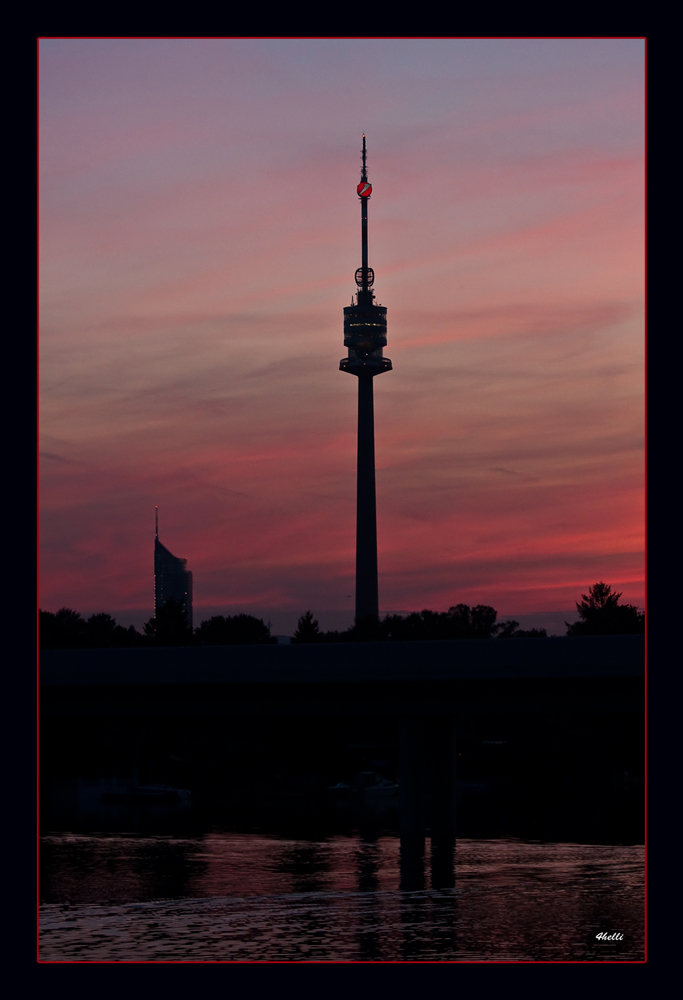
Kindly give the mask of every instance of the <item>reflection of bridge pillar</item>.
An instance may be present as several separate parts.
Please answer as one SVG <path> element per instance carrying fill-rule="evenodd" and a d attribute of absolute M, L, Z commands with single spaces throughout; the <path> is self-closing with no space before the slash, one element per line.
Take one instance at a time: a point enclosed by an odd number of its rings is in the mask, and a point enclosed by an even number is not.
<path fill-rule="evenodd" d="M 424 724 L 421 718 L 410 716 L 400 718 L 400 829 L 401 851 L 401 889 L 417 889 L 424 888 L 424 857 L 425 835 L 424 808 Z"/>
<path fill-rule="evenodd" d="M 432 873 L 432 888 L 449 888 L 454 886 L 454 853 L 456 836 L 455 823 L 455 729 L 453 717 L 448 716 L 435 716 L 430 722 L 433 757 L 431 772 L 432 783 L 431 832 Z"/>

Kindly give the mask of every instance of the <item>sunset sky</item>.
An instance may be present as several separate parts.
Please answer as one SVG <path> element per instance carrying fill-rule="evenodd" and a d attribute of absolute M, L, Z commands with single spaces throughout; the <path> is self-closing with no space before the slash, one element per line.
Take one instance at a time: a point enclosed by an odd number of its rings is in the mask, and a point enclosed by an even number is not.
<path fill-rule="evenodd" d="M 353 39 L 53 40 L 40 42 L 41 484 L 41 608 L 113 612 L 124 625 L 150 617 L 153 600 L 154 505 L 159 504 L 161 541 L 194 573 L 195 624 L 210 613 L 253 612 L 286 633 L 309 607 L 327 628 L 352 624 L 355 562 L 355 470 L 357 379 L 341 372 L 343 307 L 350 303 L 360 258 L 359 181 L 361 134 L 368 140 L 370 256 L 378 302 L 388 307 L 388 355 L 395 369 L 375 380 L 380 611 L 443 610 L 456 603 L 486 603 L 529 624 L 561 617 L 597 579 L 611 583 L 630 603 L 643 604 L 643 392 L 644 42 L 640 40 Z"/>

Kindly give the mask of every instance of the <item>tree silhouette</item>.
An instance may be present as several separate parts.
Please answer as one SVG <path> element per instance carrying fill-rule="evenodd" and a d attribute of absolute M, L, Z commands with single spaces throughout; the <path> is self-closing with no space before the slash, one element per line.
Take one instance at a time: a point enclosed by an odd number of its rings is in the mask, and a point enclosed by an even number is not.
<path fill-rule="evenodd" d="M 120 628 L 113 617 L 105 613 L 99 613 L 91 616 L 86 623 L 86 630 L 88 645 L 93 648 L 104 648 L 114 646 L 116 638 L 116 629 Z"/>
<path fill-rule="evenodd" d="M 455 607 L 451 607 L 447 613 L 452 624 L 453 638 L 490 638 L 495 634 L 497 613 L 494 608 L 484 605 L 477 605 L 470 608 L 464 604 L 460 604 Z"/>
<path fill-rule="evenodd" d="M 88 648 L 118 648 L 143 645 L 144 641 L 143 637 L 131 626 L 127 629 L 117 623 L 115 619 L 106 613 L 100 613 L 91 616 L 86 623 L 86 644 Z"/>
<path fill-rule="evenodd" d="M 519 629 L 519 622 L 512 620 L 499 623 L 495 626 L 498 638 L 547 638 L 547 632 L 545 628 L 538 629 L 534 628 L 527 630 Z"/>
<path fill-rule="evenodd" d="M 117 623 L 109 614 L 101 613 L 92 615 L 86 620 L 78 613 L 66 607 L 54 613 L 39 610 L 39 635 L 40 649 L 95 648 L 119 648 L 144 644 L 144 638 L 131 626 L 127 629 Z"/>
<path fill-rule="evenodd" d="M 64 606 L 55 613 L 39 610 L 39 641 L 40 649 L 58 649 L 81 648 L 85 645 L 86 629 L 86 622 L 79 613 Z"/>
<path fill-rule="evenodd" d="M 588 595 L 582 594 L 582 600 L 575 605 L 581 620 L 572 624 L 565 622 L 568 636 L 604 635 L 609 634 L 632 634 L 643 633 L 645 617 L 636 606 L 627 604 L 619 605 L 620 593 L 613 593 L 610 586 L 601 581 L 590 587 Z"/>
<path fill-rule="evenodd" d="M 310 611 L 301 616 L 292 642 L 327 642 L 410 641 L 454 639 L 491 638 L 504 626 L 511 624 L 510 637 L 545 635 L 545 630 L 532 630 L 525 632 L 517 629 L 518 623 L 496 623 L 497 612 L 494 608 L 484 605 L 468 606 L 463 603 L 450 608 L 447 612 L 436 612 L 426 609 L 403 616 L 398 614 L 388 615 L 383 620 L 359 622 L 346 631 L 321 632 Z"/>
<path fill-rule="evenodd" d="M 313 618 L 312 612 L 309 610 L 299 618 L 297 628 L 294 634 L 291 638 L 291 643 L 317 643 L 323 641 L 324 637 L 319 628 L 319 622 Z"/>
<path fill-rule="evenodd" d="M 459 604 L 451 607 L 447 612 L 435 612 L 426 608 L 419 613 L 415 612 L 404 617 L 399 615 L 387 616 L 382 623 L 386 638 L 395 641 L 443 640 L 460 639 L 491 638 L 496 632 L 496 610 L 490 606 L 478 605 L 471 607 L 465 604 Z"/>
<path fill-rule="evenodd" d="M 240 614 L 235 616 L 215 616 L 202 622 L 195 632 L 196 641 L 201 645 L 269 644 L 277 643 L 277 639 L 270 634 L 270 629 L 262 620 L 246 614 Z"/>
<path fill-rule="evenodd" d="M 143 627 L 144 634 L 155 646 L 179 646 L 188 645 L 192 642 L 193 634 L 188 622 L 187 612 L 182 601 L 172 598 L 168 598 L 161 607 L 156 609 L 156 616 L 150 619 Z"/>

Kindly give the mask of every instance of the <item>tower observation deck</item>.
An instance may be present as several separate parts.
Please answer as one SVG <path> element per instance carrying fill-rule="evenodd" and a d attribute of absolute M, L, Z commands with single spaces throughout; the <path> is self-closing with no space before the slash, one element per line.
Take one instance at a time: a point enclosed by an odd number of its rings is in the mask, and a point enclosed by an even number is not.
<path fill-rule="evenodd" d="M 387 308 L 375 304 L 374 285 L 374 272 L 368 262 L 368 204 L 372 190 L 367 175 L 367 155 L 365 134 L 363 135 L 361 180 L 357 187 L 361 210 L 362 264 L 355 272 L 357 291 L 353 303 L 344 309 L 344 345 L 348 351 L 348 356 L 340 361 L 340 369 L 358 377 L 357 522 L 356 549 L 356 586 L 355 617 L 357 626 L 378 621 L 379 613 L 378 588 L 374 432 L 373 377 L 392 369 L 392 362 L 382 354 L 387 342 Z"/>

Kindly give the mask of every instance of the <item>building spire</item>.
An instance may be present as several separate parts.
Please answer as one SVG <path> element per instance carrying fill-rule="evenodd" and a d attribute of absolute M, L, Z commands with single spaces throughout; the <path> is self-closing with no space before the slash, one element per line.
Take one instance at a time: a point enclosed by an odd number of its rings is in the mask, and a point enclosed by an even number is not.
<path fill-rule="evenodd" d="M 158 506 L 155 505 L 155 539 L 158 540 Z"/>
<path fill-rule="evenodd" d="M 355 279 L 359 290 L 358 304 L 372 305 L 374 296 L 371 290 L 374 280 L 374 271 L 368 266 L 368 202 L 372 191 L 372 187 L 367 178 L 367 158 L 366 137 L 363 133 L 361 182 L 356 186 L 361 205 L 362 266 L 356 271 Z"/>

